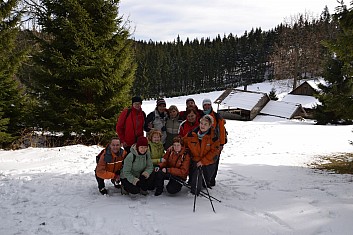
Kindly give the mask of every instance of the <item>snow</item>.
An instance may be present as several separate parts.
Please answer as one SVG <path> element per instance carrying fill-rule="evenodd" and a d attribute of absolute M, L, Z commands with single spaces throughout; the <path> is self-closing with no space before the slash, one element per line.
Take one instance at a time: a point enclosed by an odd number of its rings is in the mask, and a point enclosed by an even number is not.
<path fill-rule="evenodd" d="M 312 109 L 321 104 L 321 102 L 316 98 L 312 96 L 300 95 L 295 95 L 289 94 L 285 96 L 284 96 L 282 100 L 280 101 L 283 101 L 293 103 L 297 103 L 301 104 L 303 108 L 307 108 Z"/>
<path fill-rule="evenodd" d="M 300 104 L 293 103 L 280 101 L 276 101 L 270 100 L 261 111 L 260 113 L 263 114 L 268 114 L 274 116 L 288 118 L 292 118 L 293 114 L 297 111 L 300 105 Z"/>
<path fill-rule="evenodd" d="M 241 90 L 233 90 L 221 103 L 222 105 L 227 107 L 230 108 L 230 107 L 243 109 L 248 110 L 252 110 L 258 103 L 266 94 L 264 93 L 240 91 Z"/>
<path fill-rule="evenodd" d="M 209 199 L 197 197 L 195 213 L 193 210 L 194 198 L 184 186 L 179 194 L 172 196 L 166 194 L 156 197 L 151 193 L 146 197 L 139 195 L 135 198 L 120 194 L 109 181 L 105 181 L 110 193 L 107 197 L 99 194 L 94 176 L 95 158 L 102 148 L 98 146 L 88 146 L 78 145 L 54 148 L 31 148 L 13 151 L 0 150 L 0 235 L 17 234 L 133 234 L 243 234 L 282 234 L 351 234 L 353 230 L 353 191 L 351 175 L 342 175 L 311 169 L 308 165 L 326 154 L 352 152 L 353 148 L 348 141 L 353 139 L 352 131 L 353 126 L 320 126 L 311 121 L 299 121 L 267 116 L 258 116 L 252 121 L 247 122 L 227 120 L 228 142 L 222 153 L 216 186 L 210 190 L 210 194 L 222 202 L 212 201 L 217 213 L 213 213 Z M 200 106 L 204 98 L 216 99 L 223 91 L 189 96 Z M 167 105 L 176 104 L 182 111 L 185 107 L 185 96 L 175 98 L 166 98 Z M 143 108 L 148 114 L 155 106 L 155 101 L 143 101 Z"/>

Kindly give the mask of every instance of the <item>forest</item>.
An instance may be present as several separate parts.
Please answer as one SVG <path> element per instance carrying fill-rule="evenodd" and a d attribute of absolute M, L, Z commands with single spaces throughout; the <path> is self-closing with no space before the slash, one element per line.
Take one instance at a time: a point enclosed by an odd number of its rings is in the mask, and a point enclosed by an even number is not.
<path fill-rule="evenodd" d="M 273 79 L 293 79 L 293 89 L 300 79 L 323 77 L 328 85 L 321 88 L 323 92 L 317 96 L 321 102 L 316 117 L 318 124 L 337 123 L 349 123 L 353 118 L 352 90 L 353 32 L 353 18 L 352 1 L 349 7 L 342 2 L 331 15 L 326 6 L 318 19 L 306 13 L 291 16 L 287 22 L 279 23 L 277 27 L 266 32 L 260 28 L 250 29 L 242 35 L 219 35 L 215 38 L 187 39 L 183 41 L 178 38 L 171 42 L 136 41 L 132 38 L 129 29 L 118 14 L 119 1 L 113 0 L 9 0 L 0 2 L 0 148 L 15 148 L 38 132 L 55 134 L 60 133 L 60 140 L 52 145 L 65 145 L 73 143 L 95 144 L 103 142 L 115 135 L 114 130 L 116 119 L 122 109 L 128 107 L 130 98 L 135 95 L 141 96 L 145 99 L 192 94 L 240 86 Z"/>

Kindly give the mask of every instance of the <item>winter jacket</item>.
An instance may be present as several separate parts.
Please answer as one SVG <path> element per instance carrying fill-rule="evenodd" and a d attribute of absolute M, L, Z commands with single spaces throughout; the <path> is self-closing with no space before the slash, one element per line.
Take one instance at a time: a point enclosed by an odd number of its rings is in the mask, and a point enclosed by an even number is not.
<path fill-rule="evenodd" d="M 144 129 L 147 133 L 152 129 L 148 127 L 149 123 L 152 123 L 152 127 L 153 129 L 161 131 L 162 135 L 162 136 L 161 140 L 163 144 L 165 143 L 166 135 L 166 126 L 165 128 L 166 121 L 168 117 L 168 113 L 167 112 L 159 113 L 157 109 L 157 107 L 155 110 L 148 114 L 144 125 Z"/>
<path fill-rule="evenodd" d="M 174 176 L 178 176 L 184 180 L 186 180 L 187 177 L 189 173 L 190 161 L 190 157 L 188 153 L 186 152 L 184 147 L 182 147 L 182 150 L 178 153 L 172 149 L 173 150 L 169 150 L 164 154 L 163 158 L 167 161 L 159 163 L 159 167 L 162 168 L 167 168 L 167 172 Z"/>
<path fill-rule="evenodd" d="M 149 151 L 142 155 L 140 155 L 136 149 L 136 145 L 135 144 L 131 147 L 130 151 L 131 151 L 124 160 L 124 164 L 121 173 L 121 179 L 125 179 L 125 178 L 131 183 L 134 185 L 139 181 L 139 177 L 142 175 L 146 177 L 147 178 L 149 177 L 153 170 L 153 166 Z"/>
<path fill-rule="evenodd" d="M 213 125 L 209 130 L 203 137 L 200 141 L 197 133 L 199 132 L 199 127 L 190 132 L 183 138 L 185 147 L 189 150 L 190 156 L 193 162 L 197 162 L 201 161 L 202 165 L 209 165 L 215 163 L 219 156 L 219 150 L 220 142 L 218 138 L 215 133 Z"/>
<path fill-rule="evenodd" d="M 149 148 L 150 154 L 152 161 L 153 165 L 156 166 L 160 163 L 163 156 L 165 152 L 164 151 L 164 147 L 162 143 L 162 142 L 155 143 L 150 141 L 149 142 Z"/>
<path fill-rule="evenodd" d="M 179 134 L 182 138 L 183 137 L 189 132 L 198 127 L 199 127 L 199 119 L 195 119 L 197 120 L 193 123 L 191 123 L 186 120 L 181 123 L 179 129 Z"/>
<path fill-rule="evenodd" d="M 138 110 L 137 111 L 134 107 L 128 109 L 124 109 L 120 115 L 116 126 L 116 132 L 118 135 L 121 141 L 121 143 L 125 143 L 128 146 L 132 146 L 136 141 L 138 137 L 143 136 L 144 136 L 143 128 L 146 115 L 142 109 Z"/>
<path fill-rule="evenodd" d="M 121 148 L 117 154 L 113 153 L 108 145 L 107 147 L 100 152 L 98 156 L 99 160 L 96 167 L 96 173 L 99 178 L 106 179 L 113 179 L 115 176 L 115 174 L 117 171 L 119 174 L 122 167 L 124 158 L 126 157 L 126 151 Z"/>
<path fill-rule="evenodd" d="M 175 119 L 169 118 L 167 119 L 166 124 L 166 134 L 167 134 L 165 143 L 164 145 L 165 149 L 168 149 L 173 143 L 173 138 L 177 136 L 178 134 L 179 128 L 182 121 L 180 120 L 179 119 L 179 115 L 174 118 Z"/>
<path fill-rule="evenodd" d="M 214 119 L 213 127 L 215 128 L 216 134 L 218 134 L 219 139 L 220 141 L 220 145 L 223 146 L 226 142 L 226 134 L 225 125 L 225 121 L 221 115 L 213 111 L 213 108 L 212 110 L 210 113 L 210 114 Z"/>

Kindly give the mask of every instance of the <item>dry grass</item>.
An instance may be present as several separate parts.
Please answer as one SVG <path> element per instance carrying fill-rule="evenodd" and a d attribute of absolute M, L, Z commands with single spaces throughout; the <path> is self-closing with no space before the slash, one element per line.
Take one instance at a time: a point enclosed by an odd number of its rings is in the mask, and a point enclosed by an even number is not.
<path fill-rule="evenodd" d="M 321 157 L 319 161 L 311 164 L 311 166 L 315 169 L 330 171 L 340 174 L 353 174 L 353 153 L 339 153 L 341 154 L 336 154 L 328 156 L 325 156 Z"/>

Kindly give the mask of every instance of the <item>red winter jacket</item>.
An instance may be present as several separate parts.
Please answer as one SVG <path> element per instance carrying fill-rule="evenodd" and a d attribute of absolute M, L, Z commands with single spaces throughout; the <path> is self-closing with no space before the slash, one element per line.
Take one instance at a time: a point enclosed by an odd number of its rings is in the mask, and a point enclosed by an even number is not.
<path fill-rule="evenodd" d="M 116 127 L 116 132 L 119 137 L 120 141 L 127 146 L 131 146 L 135 143 L 136 143 L 138 137 L 143 136 L 144 136 L 143 128 L 146 115 L 144 111 L 142 109 L 138 110 L 134 109 L 136 108 L 131 107 L 131 108 L 123 110 L 118 119 Z"/>

